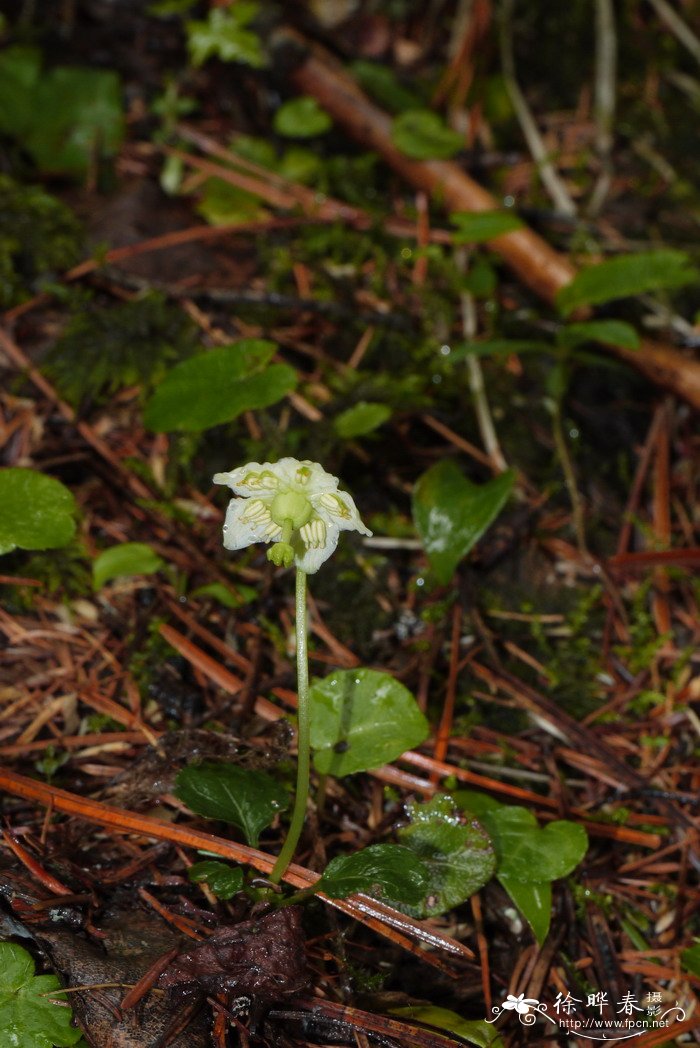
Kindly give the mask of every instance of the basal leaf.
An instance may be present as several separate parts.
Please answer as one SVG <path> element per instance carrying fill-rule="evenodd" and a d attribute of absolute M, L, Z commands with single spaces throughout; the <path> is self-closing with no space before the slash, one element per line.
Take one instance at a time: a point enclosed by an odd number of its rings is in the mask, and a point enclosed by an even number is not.
<path fill-rule="evenodd" d="M 243 871 L 238 867 L 232 867 L 226 863 L 215 860 L 205 860 L 191 865 L 187 871 L 189 880 L 193 883 L 206 883 L 216 897 L 224 901 L 229 900 L 242 889 L 244 882 Z"/>
<path fill-rule="evenodd" d="M 476 815 L 491 837 L 495 847 L 498 861 L 498 873 L 522 882 L 531 883 L 554 880 L 568 875 L 582 860 L 587 850 L 588 840 L 585 830 L 578 824 L 565 820 L 552 821 L 540 829 L 533 813 L 523 807 L 506 805 L 473 791 L 457 791 L 454 797 L 460 808 Z"/>
<path fill-rule="evenodd" d="M 14 468 L 0 469 L 0 554 L 9 552 L 16 548 L 39 550 L 62 547 L 69 543 L 75 532 L 74 516 L 76 509 L 75 501 L 70 491 L 56 479 L 31 469 Z"/>
<path fill-rule="evenodd" d="M 700 940 L 696 940 L 695 944 L 681 952 L 681 963 L 685 970 L 690 972 L 695 975 L 700 977 Z"/>
<path fill-rule="evenodd" d="M 421 100 L 418 95 L 400 81 L 394 71 L 385 63 L 362 60 L 358 60 L 352 63 L 351 72 L 359 84 L 376 101 L 383 107 L 393 113 L 399 112 L 403 110 L 420 108 Z"/>
<path fill-rule="evenodd" d="M 595 320 L 587 322 L 567 325 L 560 330 L 557 336 L 557 344 L 565 348 L 572 348 L 590 342 L 598 342 L 618 346 L 626 349 L 635 350 L 639 348 L 640 340 L 638 333 L 630 324 L 616 320 Z"/>
<path fill-rule="evenodd" d="M 411 805 L 409 811 L 410 821 L 408 825 L 400 829 L 398 835 L 401 843 L 410 848 L 428 867 L 430 881 L 428 893 L 419 905 L 407 906 L 397 903 L 404 911 L 416 917 L 423 918 L 442 913 L 462 903 L 487 883 L 495 872 L 496 862 L 495 854 L 489 838 L 477 821 L 460 814 L 451 797 L 438 793 L 429 803 Z"/>
<path fill-rule="evenodd" d="M 259 597 L 259 590 L 241 583 L 236 584 L 236 590 L 231 589 L 219 582 L 212 582 L 197 588 L 189 594 L 192 598 L 207 597 L 215 600 L 223 606 L 232 609 L 236 609 Z"/>
<path fill-rule="evenodd" d="M 662 249 L 619 256 L 582 269 L 571 282 L 560 290 L 557 296 L 557 303 L 564 316 L 582 306 L 593 305 L 666 288 L 675 288 L 691 284 L 697 284 L 700 280 L 700 271 L 693 266 L 688 255 L 680 250 Z"/>
<path fill-rule="evenodd" d="M 464 148 L 464 137 L 447 126 L 436 112 L 428 109 L 412 109 L 402 113 L 392 122 L 391 137 L 394 144 L 401 152 L 414 159 L 422 160 L 451 158 Z"/>
<path fill-rule="evenodd" d="M 277 133 L 286 137 L 299 138 L 306 138 L 315 137 L 325 133 L 332 127 L 332 120 L 328 114 L 315 99 L 309 96 L 302 96 L 288 100 L 276 111 L 273 123 L 274 129 Z"/>
<path fill-rule="evenodd" d="M 387 421 L 391 416 L 391 410 L 387 405 L 379 403 L 373 403 L 362 401 L 342 412 L 334 421 L 334 427 L 338 435 L 345 439 L 350 439 L 370 433 Z"/>
<path fill-rule="evenodd" d="M 343 898 L 356 892 L 362 892 L 380 899 L 384 898 L 410 905 L 418 905 L 429 890 L 429 874 L 425 865 L 409 848 L 391 844 L 376 844 L 350 855 L 336 857 L 329 863 L 316 887 L 332 897 Z"/>
<path fill-rule="evenodd" d="M 198 431 L 235 419 L 244 411 L 268 406 L 275 403 L 296 386 L 295 370 L 285 364 L 265 366 L 274 354 L 276 346 L 267 340 L 245 339 L 235 344 L 214 349 L 181 362 L 169 372 L 146 406 L 145 421 L 149 428 L 159 431 L 183 430 Z"/>
<path fill-rule="evenodd" d="M 389 1009 L 391 1014 L 431 1026 L 441 1030 L 451 1032 L 464 1039 L 468 1044 L 475 1045 L 479 1048 L 503 1048 L 503 1042 L 496 1028 L 483 1020 L 466 1020 L 451 1010 L 437 1006 L 417 1004 L 398 1007 Z"/>
<path fill-rule="evenodd" d="M 6 47 L 0 54 L 0 131 L 15 136 L 24 136 L 31 126 L 34 115 L 34 109 L 32 101 L 34 89 L 41 75 L 41 53 L 38 49 L 16 45 L 11 47 Z"/>
<path fill-rule="evenodd" d="M 249 845 L 256 847 L 260 832 L 272 823 L 275 816 L 287 806 L 288 798 L 285 790 L 270 776 L 263 772 L 245 769 L 233 764 L 224 762 L 189 765 L 177 775 L 175 794 L 194 812 L 205 817 L 230 823 L 243 830 Z"/>
<path fill-rule="evenodd" d="M 101 588 L 107 582 L 116 578 L 153 573 L 159 570 L 164 566 L 164 562 L 149 545 L 141 543 L 123 543 L 104 550 L 95 560 L 93 564 L 93 585 L 96 590 Z"/>
<path fill-rule="evenodd" d="M 413 517 L 431 566 L 440 583 L 448 584 L 458 564 L 468 553 L 499 514 L 511 491 L 515 480 L 514 471 L 508 471 L 481 485 L 476 485 L 467 480 L 453 461 L 447 459 L 430 468 L 417 482 L 413 498 Z"/>
<path fill-rule="evenodd" d="M 552 894 L 551 881 L 525 882 L 508 875 L 498 873 L 498 879 L 519 911 L 529 924 L 539 945 L 543 944 L 547 936 L 550 926 L 552 907 Z"/>
<path fill-rule="evenodd" d="M 66 997 L 61 993 L 59 979 L 53 975 L 35 976 L 34 960 L 23 947 L 7 942 L 0 942 L 0 1044 L 22 1048 L 63 1048 L 75 1045 L 81 1038 L 80 1030 L 71 1025 L 73 1010 L 65 1005 Z"/>
<path fill-rule="evenodd" d="M 338 671 L 314 682 L 310 690 L 311 728 L 311 744 L 314 751 L 314 765 L 319 772 L 339 777 L 379 766 L 393 760 L 407 750 L 424 741 L 429 732 L 429 724 L 408 689 L 388 674 L 368 669 Z"/>
<path fill-rule="evenodd" d="M 495 210 L 476 212 L 453 212 L 450 216 L 450 221 L 458 228 L 451 236 L 454 244 L 476 244 L 485 242 L 522 228 L 523 224 L 516 214 L 508 211 Z"/>

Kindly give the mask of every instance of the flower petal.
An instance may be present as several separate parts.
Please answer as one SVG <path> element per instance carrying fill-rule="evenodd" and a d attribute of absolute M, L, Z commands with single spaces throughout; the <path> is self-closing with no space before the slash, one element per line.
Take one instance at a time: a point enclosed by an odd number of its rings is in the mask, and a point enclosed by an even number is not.
<path fill-rule="evenodd" d="M 295 560 L 296 566 L 307 574 L 314 574 L 333 553 L 337 547 L 339 536 L 339 529 L 331 524 L 327 526 L 325 544 L 317 548 L 312 547 L 307 548 L 296 535 L 293 543 L 296 555 Z"/>
<path fill-rule="evenodd" d="M 215 473 L 213 483 L 227 485 L 237 494 L 245 497 L 258 495 L 275 493 L 280 488 L 280 478 L 276 472 L 276 466 L 270 463 L 262 463 L 252 462 L 228 472 Z"/>
<path fill-rule="evenodd" d="M 317 514 L 325 520 L 327 524 L 331 524 L 341 530 L 352 530 L 357 531 L 367 536 L 371 536 L 372 532 L 364 525 L 351 495 L 344 491 L 337 492 L 324 492 L 320 494 L 310 494 L 309 498 Z"/>
<path fill-rule="evenodd" d="M 274 542 L 281 532 L 278 527 L 275 534 L 265 535 L 264 532 L 269 525 L 269 521 L 249 520 L 242 519 L 251 502 L 245 499 L 233 499 L 228 503 L 225 522 L 223 528 L 223 543 L 225 548 L 231 550 L 238 550 L 258 542 Z"/>

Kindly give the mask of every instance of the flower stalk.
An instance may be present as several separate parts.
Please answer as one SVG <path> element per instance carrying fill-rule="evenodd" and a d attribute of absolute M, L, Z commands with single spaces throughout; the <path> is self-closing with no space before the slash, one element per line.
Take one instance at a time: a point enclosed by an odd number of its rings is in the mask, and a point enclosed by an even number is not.
<path fill-rule="evenodd" d="M 310 771 L 310 724 L 307 634 L 306 575 L 300 568 L 296 570 L 296 645 L 298 692 L 297 771 L 296 788 L 293 812 L 287 837 L 269 879 L 274 883 L 278 883 L 289 865 L 296 849 L 304 824 L 309 793 Z"/>

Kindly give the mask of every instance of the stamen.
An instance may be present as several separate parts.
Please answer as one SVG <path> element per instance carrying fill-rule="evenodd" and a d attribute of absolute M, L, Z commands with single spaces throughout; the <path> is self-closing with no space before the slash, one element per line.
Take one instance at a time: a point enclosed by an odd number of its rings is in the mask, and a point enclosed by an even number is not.
<path fill-rule="evenodd" d="M 295 475 L 295 479 L 297 483 L 303 486 L 307 484 L 311 476 L 311 471 L 307 466 L 302 466 L 296 471 Z"/>
<path fill-rule="evenodd" d="M 255 499 L 250 502 L 242 515 L 241 520 L 248 522 L 270 518 L 270 513 L 268 508 L 262 500 Z"/>
<path fill-rule="evenodd" d="M 273 521 L 271 521 L 262 533 L 263 538 L 269 538 L 271 539 L 279 537 L 282 533 L 282 528 Z"/>
<path fill-rule="evenodd" d="M 325 493 L 320 496 L 319 501 L 328 511 L 334 515 L 339 516 L 345 519 L 349 519 L 351 515 L 350 511 L 342 499 L 337 495 L 329 493 Z"/>
<path fill-rule="evenodd" d="M 273 490 L 278 487 L 278 479 L 271 471 L 265 470 L 260 473 L 252 472 L 252 471 L 245 475 L 242 482 L 245 485 L 254 489 L 262 489 Z"/>

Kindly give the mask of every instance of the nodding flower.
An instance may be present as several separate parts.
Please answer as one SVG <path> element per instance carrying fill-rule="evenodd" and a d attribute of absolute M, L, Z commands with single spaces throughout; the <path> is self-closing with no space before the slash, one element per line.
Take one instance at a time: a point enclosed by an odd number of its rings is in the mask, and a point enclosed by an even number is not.
<path fill-rule="evenodd" d="M 228 505 L 224 527 L 224 548 L 238 550 L 258 542 L 273 544 L 267 553 L 268 559 L 278 566 L 288 567 L 294 564 L 307 574 L 315 573 L 335 550 L 341 530 L 353 530 L 368 536 L 372 534 L 362 522 L 352 497 L 346 492 L 338 490 L 339 479 L 327 473 L 318 463 L 292 458 L 284 458 L 275 463 L 251 463 L 228 472 L 218 473 L 213 477 L 214 483 L 228 485 L 239 498 L 233 498 Z"/>

